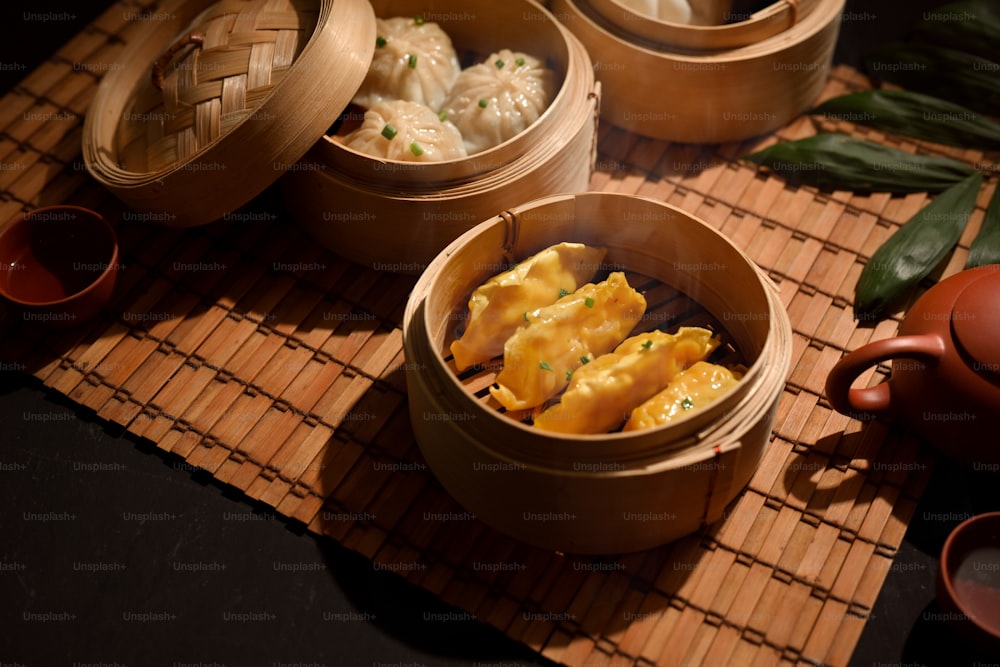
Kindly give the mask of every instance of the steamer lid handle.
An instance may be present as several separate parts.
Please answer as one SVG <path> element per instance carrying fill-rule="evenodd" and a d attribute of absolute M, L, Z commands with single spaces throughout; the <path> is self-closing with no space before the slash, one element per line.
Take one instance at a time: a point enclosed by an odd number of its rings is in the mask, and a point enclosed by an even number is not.
<path fill-rule="evenodd" d="M 157 59 L 153 65 L 151 77 L 152 82 L 155 88 L 162 90 L 165 77 L 164 72 L 171 61 L 178 52 L 187 46 L 194 44 L 200 46 L 204 40 L 204 34 L 193 32 L 182 37 L 169 48 Z"/>

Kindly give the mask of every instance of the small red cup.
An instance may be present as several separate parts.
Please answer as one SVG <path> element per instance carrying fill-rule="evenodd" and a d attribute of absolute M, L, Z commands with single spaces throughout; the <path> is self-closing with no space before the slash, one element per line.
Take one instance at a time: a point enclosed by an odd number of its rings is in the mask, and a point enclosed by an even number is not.
<path fill-rule="evenodd" d="M 963 522 L 952 531 L 944 543 L 939 563 L 936 592 L 939 603 L 956 633 L 972 643 L 979 649 L 994 654 L 1000 654 L 1000 511 L 975 515 Z"/>
<path fill-rule="evenodd" d="M 45 326 L 66 327 L 80 324 L 92 318 L 106 307 L 112 296 L 118 270 L 119 250 L 116 235 L 111 225 L 96 212 L 78 206 L 60 205 L 41 208 L 19 215 L 0 231 L 0 294 L 24 320 Z"/>

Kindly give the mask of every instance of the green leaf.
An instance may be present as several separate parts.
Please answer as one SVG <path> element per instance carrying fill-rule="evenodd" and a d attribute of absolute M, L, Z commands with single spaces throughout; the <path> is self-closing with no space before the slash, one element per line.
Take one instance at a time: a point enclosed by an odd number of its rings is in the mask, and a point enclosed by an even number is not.
<path fill-rule="evenodd" d="M 947 4 L 924 13 L 922 21 L 917 24 L 911 34 L 913 41 L 924 43 L 931 43 L 978 55 L 991 60 L 1000 61 L 1000 7 L 995 0 L 964 0 Z"/>
<path fill-rule="evenodd" d="M 953 146 L 968 147 L 1000 148 L 1000 126 L 969 109 L 928 95 L 906 91 L 884 90 L 869 90 L 861 92 L 843 95 L 830 99 L 816 107 L 812 112 L 872 127 L 902 135 Z"/>
<path fill-rule="evenodd" d="M 965 269 L 992 264 L 1000 264 L 1000 183 L 995 189 L 979 232 L 971 245 Z"/>
<path fill-rule="evenodd" d="M 982 180 L 982 174 L 976 173 L 936 196 L 929 204 L 919 211 L 877 249 L 863 269 L 855 289 L 855 316 L 860 319 L 881 319 L 925 277 L 929 274 L 956 245 L 975 206 L 977 196 Z"/>
<path fill-rule="evenodd" d="M 891 44 L 873 52 L 867 59 L 868 70 L 875 78 L 893 83 L 903 88 L 953 102 L 986 114 L 995 114 L 1000 106 L 1000 63 L 974 55 L 953 49 L 931 45 L 905 44 Z"/>
<path fill-rule="evenodd" d="M 850 190 L 857 192 L 882 192 L 899 193 L 922 192 L 940 192 L 975 173 L 974 169 L 960 162 L 947 158 L 914 154 L 836 133 L 826 133 L 791 142 L 779 143 L 745 157 L 782 175 L 792 185 L 813 185 L 821 188 Z"/>

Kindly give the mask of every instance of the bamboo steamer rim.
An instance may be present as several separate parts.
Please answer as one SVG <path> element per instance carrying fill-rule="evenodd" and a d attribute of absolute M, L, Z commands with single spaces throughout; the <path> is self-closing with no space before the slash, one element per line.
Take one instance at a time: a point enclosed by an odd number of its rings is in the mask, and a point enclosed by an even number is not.
<path fill-rule="evenodd" d="M 599 91 L 589 54 L 583 45 L 547 8 L 535 0 L 517 0 L 522 12 L 532 11 L 545 18 L 546 27 L 558 36 L 559 50 L 564 64 L 557 73 L 559 88 L 546 109 L 530 126 L 502 143 L 469 156 L 431 162 L 422 162 L 376 157 L 346 146 L 339 138 L 323 134 L 313 155 L 320 162 L 337 166 L 337 172 L 355 187 L 373 191 L 390 198 L 408 196 L 400 193 L 400 185 L 405 184 L 410 195 L 435 198 L 435 193 L 446 191 L 457 196 L 494 187 L 491 181 L 507 179 L 533 169 L 549 155 L 560 148 L 575 132 L 583 116 L 590 116 L 587 106 L 575 103 L 578 99 L 599 96 Z M 360 165 L 378 164 L 368 179 Z M 382 4 L 398 9 L 399 1 L 385 0 Z M 385 174 L 412 174 L 406 178 L 386 178 Z M 427 6 L 425 0 L 416 4 Z"/>
<path fill-rule="evenodd" d="M 554 461 L 587 458 L 597 461 L 629 462 L 633 474 L 643 474 L 663 466 L 670 468 L 689 455 L 701 462 L 717 455 L 719 448 L 731 445 L 771 405 L 783 388 L 790 362 L 791 325 L 773 284 L 749 258 L 720 232 L 688 213 L 656 199 L 633 195 L 593 192 L 549 196 L 511 209 L 470 229 L 441 252 L 424 271 L 413 290 L 404 312 L 404 340 L 408 356 L 415 353 L 417 366 L 429 365 L 433 368 L 409 374 L 426 387 L 437 402 L 472 413 L 471 428 L 490 433 L 494 441 L 501 440 L 509 451 L 501 452 L 478 440 L 477 445 L 500 459 L 506 458 L 533 469 L 552 471 L 554 464 L 560 473 L 586 477 L 588 472 L 560 469 Z M 516 222 L 518 213 L 571 202 L 579 210 L 602 199 L 651 206 L 667 211 L 717 241 L 728 257 L 741 261 L 740 271 L 754 278 L 753 289 L 768 306 L 768 336 L 740 383 L 727 396 L 738 397 L 724 420 L 712 419 L 710 408 L 674 423 L 637 431 L 580 435 L 542 432 L 483 405 L 471 396 L 451 369 L 447 366 L 426 314 L 427 302 L 435 297 L 433 288 L 441 283 L 462 288 L 465 296 L 476 286 L 459 284 L 448 272 L 464 247 L 481 235 L 503 225 L 511 250 L 516 243 Z M 656 444 L 623 454 L 621 444 L 656 440 Z M 660 437 L 670 432 L 687 431 L 704 419 L 710 422 L 679 438 L 667 439 Z M 485 420 L 483 427 L 474 423 Z"/>
<path fill-rule="evenodd" d="M 704 51 L 694 49 L 687 51 L 674 49 L 656 41 L 652 41 L 627 33 L 597 14 L 588 0 L 561 0 L 575 11 L 559 16 L 586 21 L 595 30 L 621 50 L 633 51 L 660 62 L 699 65 L 717 65 L 740 64 L 752 61 L 759 61 L 781 55 L 788 48 L 808 41 L 827 28 L 830 22 L 838 18 L 842 12 L 846 0 L 813 0 L 817 3 L 812 11 L 806 12 L 790 27 L 767 38 L 750 44 L 718 50 Z"/>
<path fill-rule="evenodd" d="M 589 4 L 595 13 L 623 34 L 648 43 L 664 50 L 680 50 L 709 51 L 736 48 L 752 44 L 777 35 L 795 25 L 811 12 L 820 0 L 778 0 L 751 14 L 744 20 L 715 25 L 685 24 L 664 20 L 637 12 L 621 4 L 620 0 L 578 0 L 579 3 Z"/>
<path fill-rule="evenodd" d="M 194 32 L 201 19 L 254 6 L 266 23 L 270 8 L 291 7 L 301 15 L 300 0 L 221 0 L 215 4 L 202 0 L 171 0 L 160 9 L 166 20 L 149 23 L 119 55 L 120 67 L 111 68 L 100 83 L 84 122 L 82 149 L 86 166 L 93 177 L 134 209 L 147 212 L 172 214 L 169 226 L 184 227 L 207 224 L 240 207 L 270 185 L 306 153 L 351 99 L 367 72 L 375 39 L 374 15 L 367 0 L 313 0 L 317 21 L 284 74 L 274 83 L 265 83 L 257 99 L 246 104 L 243 116 L 204 143 L 196 152 L 159 168 L 147 170 L 122 169 L 118 141 L 120 128 L 139 96 L 150 89 L 153 64 L 166 57 L 166 53 Z M 239 37 L 256 46 L 281 39 L 257 29 Z M 177 59 L 190 57 L 201 46 L 196 44 Z M 175 87 L 170 78 L 180 76 L 176 71 L 167 77 L 166 89 Z M 167 115 L 150 115 L 150 120 L 163 122 Z M 223 97 L 229 82 L 222 81 Z"/>

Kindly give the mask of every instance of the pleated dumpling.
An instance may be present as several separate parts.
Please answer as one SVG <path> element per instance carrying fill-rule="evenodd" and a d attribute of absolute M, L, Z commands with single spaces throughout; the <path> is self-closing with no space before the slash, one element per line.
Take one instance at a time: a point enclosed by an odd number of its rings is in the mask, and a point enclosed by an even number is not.
<path fill-rule="evenodd" d="M 505 342 L 503 368 L 496 378 L 496 386 L 490 388 L 491 395 L 508 410 L 520 410 L 539 406 L 566 387 L 575 370 L 599 356 L 611 350 L 623 340 L 641 318 L 646 308 L 646 299 L 627 283 L 624 273 L 614 272 L 604 282 L 587 284 L 552 304 L 523 314 L 526 322 Z"/>
<path fill-rule="evenodd" d="M 469 312 L 463 336 L 452 343 L 450 348 L 459 371 L 487 361 L 503 353 L 505 342 L 517 328 L 525 324 L 524 315 L 542 306 L 550 305 L 593 277 L 606 253 L 606 249 L 590 247 L 583 244 L 563 242 L 549 247 L 522 261 L 508 271 L 495 275 L 473 291 L 468 304 Z"/>
<path fill-rule="evenodd" d="M 626 420 L 633 409 L 667 387 L 678 374 L 693 363 L 707 358 L 719 343 L 708 329 L 697 327 L 682 327 L 673 335 L 657 330 L 633 336 L 623 342 L 611 353 L 598 357 L 572 374 L 569 384 L 559 403 L 550 407 L 535 418 L 534 426 L 542 430 L 566 433 L 589 434 L 604 433 L 616 429 Z"/>
<path fill-rule="evenodd" d="M 429 108 L 419 103 L 399 100 L 378 103 L 366 111 L 361 127 L 342 138 L 346 146 L 375 157 L 408 162 L 430 162 L 454 159 L 467 156 L 461 134 L 451 123 L 444 121 Z"/>
<path fill-rule="evenodd" d="M 353 99 L 354 103 L 367 108 L 381 101 L 400 99 L 422 103 L 437 112 L 455 81 L 461 69 L 456 52 L 450 38 L 437 23 L 424 21 L 419 17 L 393 17 L 385 19 L 376 19 L 377 37 L 375 52 L 366 77 Z"/>
<path fill-rule="evenodd" d="M 622 430 L 629 431 L 655 427 L 691 415 L 706 407 L 726 393 L 740 381 L 742 374 L 717 364 L 713 364 L 706 361 L 698 361 L 677 375 L 667 387 L 634 409 Z"/>
<path fill-rule="evenodd" d="M 687 0 L 619 0 L 621 4 L 637 13 L 657 19 L 676 23 L 687 24 L 692 22 L 692 8 Z"/>
<path fill-rule="evenodd" d="M 507 49 L 492 54 L 486 61 L 467 68 L 460 73 L 443 105 L 448 117 L 461 131 L 470 155 L 498 145 L 520 133 L 538 119 L 551 103 L 556 91 L 555 74 L 535 57 Z"/>

